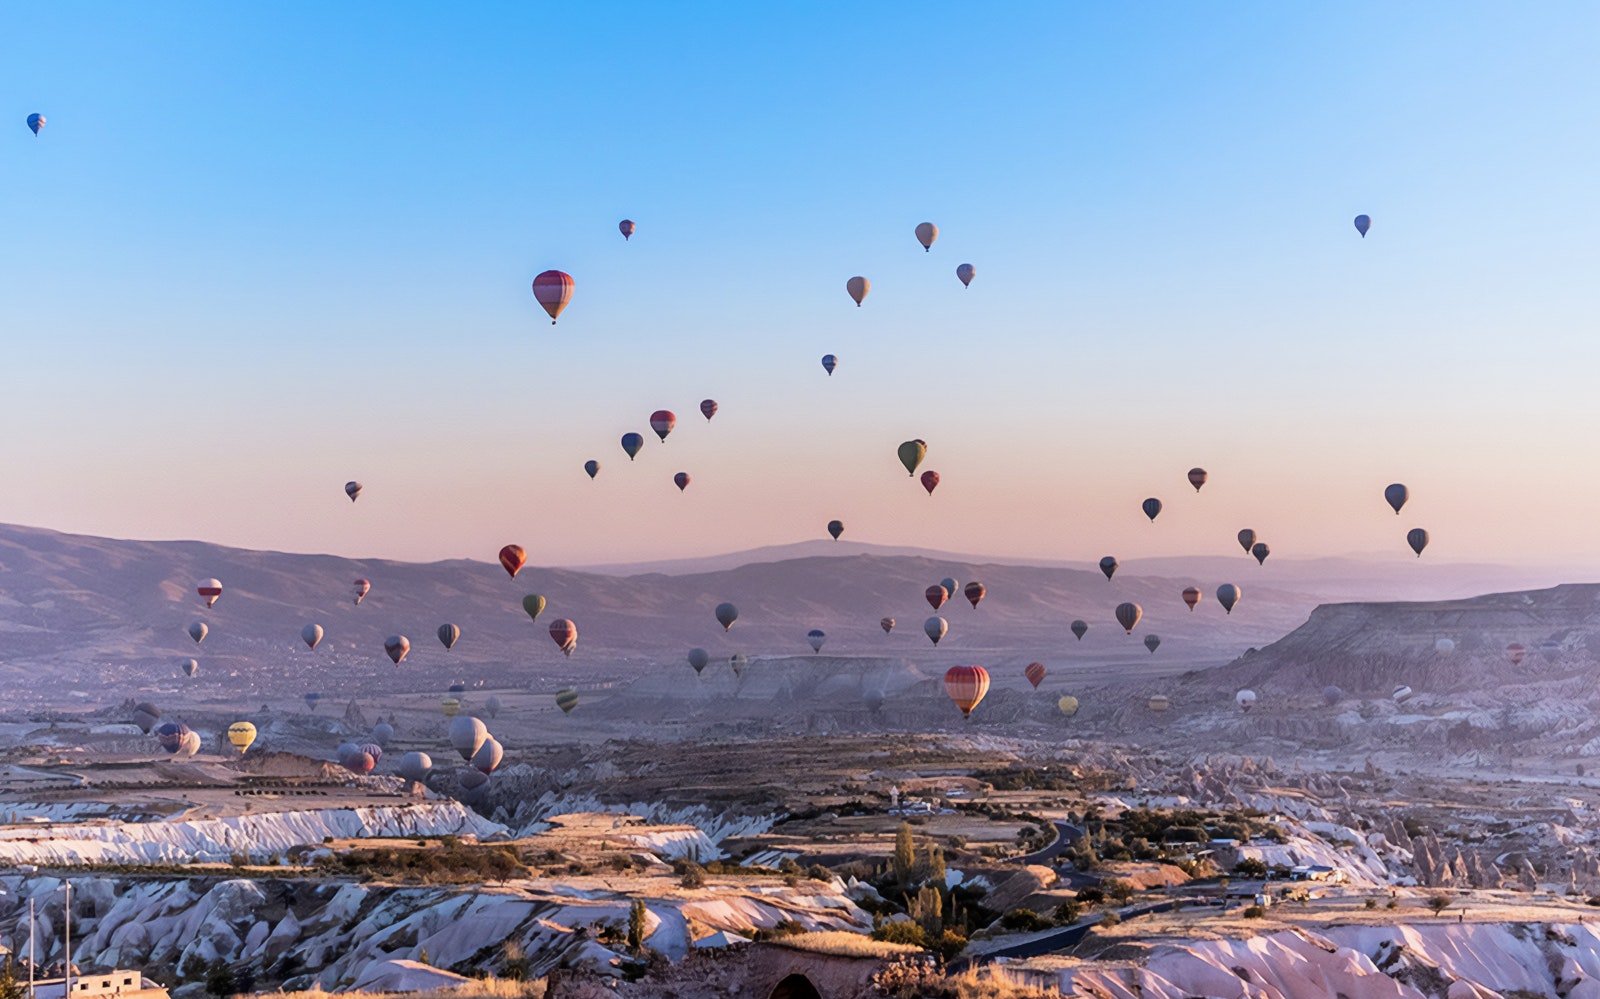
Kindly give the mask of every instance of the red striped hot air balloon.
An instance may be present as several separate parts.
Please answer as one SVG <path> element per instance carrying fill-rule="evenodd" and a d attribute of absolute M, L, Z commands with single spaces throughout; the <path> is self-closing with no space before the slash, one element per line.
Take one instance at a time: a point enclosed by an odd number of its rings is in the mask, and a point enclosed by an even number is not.
<path fill-rule="evenodd" d="M 574 282 L 570 275 L 558 270 L 547 270 L 536 276 L 532 283 L 532 291 L 537 301 L 551 317 L 553 326 L 559 316 L 569 303 L 573 294 Z"/>
<path fill-rule="evenodd" d="M 1047 671 L 1045 666 L 1039 662 L 1032 662 L 1025 669 L 1025 676 L 1034 688 L 1037 689 L 1045 678 Z"/>
<path fill-rule="evenodd" d="M 1192 612 L 1197 604 L 1201 602 L 1203 595 L 1202 591 L 1196 586 L 1191 586 L 1183 589 L 1182 596 L 1184 601 Z"/>
<path fill-rule="evenodd" d="M 711 420 L 717 412 L 719 407 L 716 401 L 712 399 L 705 399 L 700 404 L 700 410 L 707 421 Z"/>
<path fill-rule="evenodd" d="M 990 677 L 984 666 L 952 666 L 945 674 L 944 683 L 947 694 L 961 711 L 964 718 L 970 719 L 971 713 L 985 697 L 990 685 Z"/>
<path fill-rule="evenodd" d="M 222 583 L 216 578 L 204 580 L 197 584 L 196 589 L 197 594 L 203 598 L 206 607 L 211 608 L 220 597 L 223 591 Z"/>
<path fill-rule="evenodd" d="M 498 560 L 510 577 L 514 579 L 518 573 L 524 566 L 527 560 L 526 552 L 520 545 L 508 544 L 502 548 L 498 554 Z"/>
<path fill-rule="evenodd" d="M 949 591 L 942 584 L 935 584 L 928 587 L 925 593 L 925 597 L 933 610 L 937 611 L 950 597 Z"/>
<path fill-rule="evenodd" d="M 673 412 L 664 409 L 653 412 L 648 420 L 651 428 L 663 442 L 675 427 L 677 418 Z"/>
<path fill-rule="evenodd" d="M 549 628 L 550 635 L 564 654 L 569 657 L 576 648 L 578 633 L 575 623 L 569 619 L 559 619 L 551 624 Z"/>

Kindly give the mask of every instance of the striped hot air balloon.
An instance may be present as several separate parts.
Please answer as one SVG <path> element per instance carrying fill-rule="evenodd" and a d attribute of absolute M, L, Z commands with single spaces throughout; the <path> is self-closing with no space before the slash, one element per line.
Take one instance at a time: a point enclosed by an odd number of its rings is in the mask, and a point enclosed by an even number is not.
<path fill-rule="evenodd" d="M 368 579 L 362 578 L 358 578 L 352 583 L 354 601 L 355 605 L 359 606 L 366 595 L 370 592 L 372 585 Z"/>
<path fill-rule="evenodd" d="M 559 316 L 569 303 L 573 294 L 574 282 L 570 274 L 557 270 L 546 270 L 535 277 L 532 283 L 532 291 L 537 301 L 550 316 L 554 326 Z"/>
<path fill-rule="evenodd" d="M 578 704 L 579 696 L 575 689 L 567 688 L 558 691 L 555 697 L 555 705 L 565 714 L 570 714 Z"/>
<path fill-rule="evenodd" d="M 1204 468 L 1194 467 L 1189 470 L 1187 474 L 1188 480 L 1197 493 L 1206 484 L 1208 477 L 1208 473 Z"/>
<path fill-rule="evenodd" d="M 704 399 L 700 404 L 699 408 L 705 418 L 709 422 L 715 416 L 719 408 L 718 403 L 712 399 Z"/>
<path fill-rule="evenodd" d="M 1142 609 L 1139 604 L 1132 602 L 1125 602 L 1118 605 L 1115 610 L 1115 616 L 1118 623 L 1125 628 L 1126 634 L 1131 634 L 1142 617 Z"/>
<path fill-rule="evenodd" d="M 501 549 L 498 554 L 498 561 L 513 580 L 526 563 L 527 557 L 525 550 L 521 546 L 514 544 L 508 544 Z"/>
<path fill-rule="evenodd" d="M 664 442 L 676 425 L 676 415 L 671 411 L 663 409 L 652 413 L 649 419 L 649 424 L 652 430 L 657 434 L 659 439 Z"/>
<path fill-rule="evenodd" d="M 576 647 L 578 638 L 578 631 L 574 622 L 569 619 L 560 619 L 550 624 L 549 631 L 552 639 L 566 656 L 570 657 Z"/>
<path fill-rule="evenodd" d="M 1190 586 L 1185 588 L 1182 594 L 1183 600 L 1188 606 L 1191 612 L 1203 600 L 1203 593 L 1198 586 Z"/>
<path fill-rule="evenodd" d="M 925 592 L 925 598 L 934 611 L 938 611 L 949 598 L 949 591 L 941 584 L 935 584 L 928 587 Z"/>
<path fill-rule="evenodd" d="M 983 600 L 987 592 L 985 585 L 980 582 L 973 581 L 965 585 L 964 594 L 974 609 L 978 607 L 979 603 Z"/>
<path fill-rule="evenodd" d="M 1034 689 L 1038 688 L 1045 678 L 1047 673 L 1046 667 L 1041 662 L 1033 662 L 1026 666 L 1024 672 L 1026 678 L 1030 683 Z"/>
<path fill-rule="evenodd" d="M 990 676 L 983 666 L 972 665 L 968 666 L 955 666 L 948 669 L 944 677 L 944 684 L 947 694 L 962 713 L 964 718 L 970 719 L 971 713 L 985 697 L 990 685 Z"/>
<path fill-rule="evenodd" d="M 196 592 L 203 600 L 206 607 L 210 608 L 215 604 L 222 594 L 223 586 L 219 579 L 211 578 L 199 582 L 196 586 Z"/>
<path fill-rule="evenodd" d="M 384 640 L 384 649 L 395 665 L 401 664 L 409 652 L 411 646 L 408 638 L 402 635 L 392 635 Z"/>

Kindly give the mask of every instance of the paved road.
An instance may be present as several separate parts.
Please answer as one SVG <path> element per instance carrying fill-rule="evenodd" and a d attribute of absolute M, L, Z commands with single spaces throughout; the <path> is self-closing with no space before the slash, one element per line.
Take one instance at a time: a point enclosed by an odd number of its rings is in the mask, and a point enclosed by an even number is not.
<path fill-rule="evenodd" d="M 1070 949 L 1078 945 L 1093 926 L 1102 920 L 1103 914 L 1097 913 L 1039 937 L 1013 945 L 958 959 L 949 966 L 952 973 L 958 973 L 971 967 L 988 963 L 998 958 L 1028 958 Z M 1158 912 L 1171 911 L 1188 900 L 1167 900 L 1159 902 L 1128 906 L 1116 911 L 1123 921 Z"/>
<path fill-rule="evenodd" d="M 1040 850 L 1013 859 L 1013 862 L 1024 865 L 1041 864 L 1048 864 L 1070 849 L 1084 834 L 1083 829 L 1062 821 L 1055 821 L 1056 837 L 1054 842 Z"/>

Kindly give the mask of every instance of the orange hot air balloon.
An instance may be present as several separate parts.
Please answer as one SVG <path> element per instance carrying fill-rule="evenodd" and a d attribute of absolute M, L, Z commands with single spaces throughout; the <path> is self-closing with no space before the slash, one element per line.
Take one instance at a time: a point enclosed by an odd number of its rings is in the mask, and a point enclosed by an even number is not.
<path fill-rule="evenodd" d="M 526 563 L 527 557 L 525 550 L 520 545 L 510 544 L 502 548 L 498 555 L 499 562 L 511 578 L 515 578 Z"/>
<path fill-rule="evenodd" d="M 928 587 L 925 593 L 925 599 L 936 612 L 950 597 L 949 591 L 943 585 L 935 584 Z"/>
<path fill-rule="evenodd" d="M 1196 586 L 1191 586 L 1184 589 L 1182 596 L 1184 601 L 1192 612 L 1197 604 L 1201 602 L 1203 595 L 1202 591 Z"/>
<path fill-rule="evenodd" d="M 649 419 L 649 424 L 652 430 L 657 433 L 660 440 L 664 442 L 667 437 L 676 426 L 676 415 L 671 411 L 663 409 L 653 412 Z"/>
<path fill-rule="evenodd" d="M 570 275 L 558 270 L 547 270 L 536 276 L 532 283 L 532 291 L 537 301 L 550 316 L 554 326 L 559 316 L 569 303 L 573 294 L 574 282 Z"/>
<path fill-rule="evenodd" d="M 952 666 L 945 674 L 944 683 L 947 694 L 961 711 L 964 718 L 970 719 L 971 713 L 985 697 L 990 685 L 990 677 L 984 666 Z"/>
<path fill-rule="evenodd" d="M 564 654 L 569 657 L 576 648 L 578 634 L 576 624 L 569 619 L 559 619 L 551 624 L 549 628 L 550 635 Z"/>
<path fill-rule="evenodd" d="M 921 477 L 921 484 L 930 496 L 940 483 L 940 476 L 938 472 L 930 470 L 924 472 Z"/>
<path fill-rule="evenodd" d="M 1025 676 L 1034 688 L 1037 689 L 1045 678 L 1047 671 L 1045 666 L 1039 662 L 1032 662 L 1025 669 Z"/>
<path fill-rule="evenodd" d="M 861 276 L 854 276 L 847 280 L 847 292 L 859 308 L 865 297 L 869 294 L 871 286 L 870 280 Z"/>

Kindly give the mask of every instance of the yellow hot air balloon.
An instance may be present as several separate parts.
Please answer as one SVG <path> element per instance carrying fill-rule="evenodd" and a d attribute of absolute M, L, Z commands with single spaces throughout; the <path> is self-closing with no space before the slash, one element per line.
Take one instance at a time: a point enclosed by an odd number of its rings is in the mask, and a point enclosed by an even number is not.
<path fill-rule="evenodd" d="M 247 721 L 239 721 L 230 725 L 226 732 L 228 742 L 241 753 L 245 753 L 257 738 L 257 729 L 253 724 Z"/>
<path fill-rule="evenodd" d="M 1058 708 L 1063 715 L 1070 717 L 1076 714 L 1079 708 L 1079 702 L 1076 697 L 1069 695 L 1064 695 L 1058 701 Z"/>
<path fill-rule="evenodd" d="M 446 697 L 441 700 L 441 710 L 445 717 L 455 717 L 459 712 L 461 708 L 461 703 L 459 699 L 455 697 Z"/>

